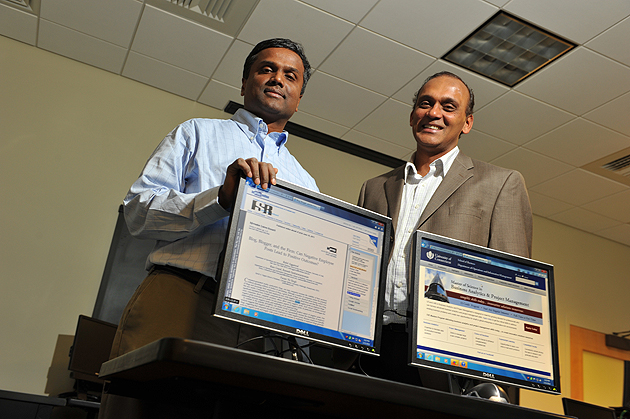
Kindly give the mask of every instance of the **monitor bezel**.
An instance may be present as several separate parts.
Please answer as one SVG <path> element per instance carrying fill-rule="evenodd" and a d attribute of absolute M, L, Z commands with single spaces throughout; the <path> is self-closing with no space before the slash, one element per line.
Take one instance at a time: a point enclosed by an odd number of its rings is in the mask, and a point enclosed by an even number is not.
<path fill-rule="evenodd" d="M 342 340 L 312 332 L 307 335 L 295 328 L 280 324 L 228 311 L 222 309 L 226 286 L 232 262 L 235 256 L 235 241 L 240 218 L 243 214 L 239 210 L 246 193 L 247 180 L 243 177 L 239 183 L 234 203 L 230 211 L 229 223 L 224 247 L 217 272 L 216 302 L 213 308 L 213 315 L 225 319 L 262 328 L 274 332 L 302 338 L 317 343 L 349 350 L 365 354 L 379 356 L 381 346 L 381 335 L 385 290 L 385 284 L 392 233 L 392 225 L 391 218 L 327 195 L 278 179 L 271 189 L 276 188 L 287 190 L 312 200 L 365 217 L 383 224 L 383 239 L 380 268 L 377 273 L 379 288 L 377 296 L 377 302 L 374 339 L 372 347 Z M 256 187 L 264 192 L 260 186 Z"/>
<path fill-rule="evenodd" d="M 413 275 L 410 285 L 410 302 L 412 309 L 408 320 L 409 338 L 409 365 L 421 368 L 427 368 L 463 377 L 492 382 L 501 385 L 515 386 L 522 388 L 554 394 L 561 394 L 560 385 L 560 372 L 559 363 L 557 318 L 555 292 L 554 268 L 551 264 L 466 242 L 419 230 L 414 233 L 412 240 L 412 271 Z M 423 239 L 427 239 L 487 255 L 491 257 L 502 258 L 509 261 L 523 264 L 535 268 L 547 270 L 549 274 L 547 283 L 548 287 L 549 317 L 552 365 L 554 385 L 550 386 L 509 377 L 495 375 L 494 378 L 484 376 L 482 372 L 472 372 L 464 368 L 427 361 L 416 357 L 418 321 L 417 289 L 425 284 L 420 284 L 420 264 L 416 262 L 420 256 L 421 248 L 420 244 Z"/>

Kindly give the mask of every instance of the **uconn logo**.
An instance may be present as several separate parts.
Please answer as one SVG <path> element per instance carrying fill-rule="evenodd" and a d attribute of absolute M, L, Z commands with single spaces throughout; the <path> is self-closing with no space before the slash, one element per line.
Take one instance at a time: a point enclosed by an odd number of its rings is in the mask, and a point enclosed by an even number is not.
<path fill-rule="evenodd" d="M 253 199 L 251 209 L 254 210 L 259 211 L 263 213 L 268 215 L 272 215 L 272 212 L 273 208 L 271 205 L 261 202 L 254 200 Z"/>

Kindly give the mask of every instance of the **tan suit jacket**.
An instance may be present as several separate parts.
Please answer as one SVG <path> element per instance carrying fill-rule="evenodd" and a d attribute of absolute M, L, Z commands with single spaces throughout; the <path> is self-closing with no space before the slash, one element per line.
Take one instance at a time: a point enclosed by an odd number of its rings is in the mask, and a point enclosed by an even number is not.
<path fill-rule="evenodd" d="M 531 258 L 533 226 L 531 209 L 524 181 L 520 173 L 516 171 L 498 167 L 484 162 L 472 159 L 460 152 L 454 161 L 449 171 L 436 191 L 421 216 L 417 229 L 434 233 L 460 240 Z M 361 190 L 358 205 L 392 218 L 395 233 L 403 190 L 405 171 L 405 165 L 365 182 Z"/>

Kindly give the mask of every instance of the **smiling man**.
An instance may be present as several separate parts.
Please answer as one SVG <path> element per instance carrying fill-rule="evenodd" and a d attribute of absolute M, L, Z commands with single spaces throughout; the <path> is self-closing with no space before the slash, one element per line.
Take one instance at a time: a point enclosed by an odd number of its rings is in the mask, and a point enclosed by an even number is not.
<path fill-rule="evenodd" d="M 229 211 L 239 179 L 243 176 L 251 177 L 264 188 L 276 183 L 276 176 L 316 191 L 316 183 L 285 147 L 288 135 L 284 128 L 288 120 L 297 110 L 311 71 L 310 65 L 300 45 L 287 39 L 270 39 L 255 45 L 244 63 L 241 93 L 244 99 L 244 109 L 239 109 L 230 120 L 194 118 L 181 124 L 165 137 L 148 161 L 139 178 L 131 187 L 124 201 L 124 214 L 130 233 L 136 237 L 157 240 L 157 245 L 147 259 L 148 276 L 140 286 L 124 310 L 111 353 L 115 357 L 166 336 L 180 337 L 234 346 L 259 332 L 211 316 L 214 299 L 214 279 L 227 228 Z"/>
<path fill-rule="evenodd" d="M 532 213 L 523 178 L 519 173 L 470 158 L 459 151 L 458 144 L 461 135 L 469 133 L 473 125 L 474 96 L 472 90 L 455 73 L 441 72 L 428 78 L 417 93 L 410 117 L 410 124 L 416 144 L 416 151 L 404 166 L 365 182 L 360 192 L 359 205 L 392 218 L 394 229 L 393 247 L 388 267 L 382 345 L 382 356 L 378 359 L 363 357 L 361 366 L 369 375 L 421 385 L 417 370 L 407 366 L 407 336 L 405 324 L 408 308 L 408 286 L 411 239 L 414 231 L 419 229 L 527 257 L 531 257 L 532 235 Z M 421 371 L 426 386 L 441 388 L 443 383 L 431 383 L 426 381 L 442 379 Z"/>

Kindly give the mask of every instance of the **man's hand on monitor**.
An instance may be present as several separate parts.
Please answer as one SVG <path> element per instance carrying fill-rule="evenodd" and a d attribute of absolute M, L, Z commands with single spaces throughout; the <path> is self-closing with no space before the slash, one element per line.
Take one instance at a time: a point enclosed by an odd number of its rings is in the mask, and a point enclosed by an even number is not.
<path fill-rule="evenodd" d="M 264 189 L 271 185 L 275 185 L 278 169 L 274 168 L 272 164 L 264 162 L 260 162 L 254 157 L 247 159 L 239 158 L 227 167 L 226 178 L 219 191 L 219 203 L 223 208 L 228 209 L 232 207 L 239 180 L 243 176 L 252 178 L 255 184 L 259 185 Z"/>

